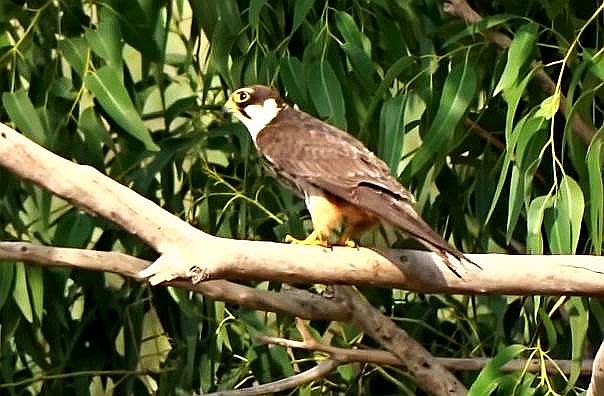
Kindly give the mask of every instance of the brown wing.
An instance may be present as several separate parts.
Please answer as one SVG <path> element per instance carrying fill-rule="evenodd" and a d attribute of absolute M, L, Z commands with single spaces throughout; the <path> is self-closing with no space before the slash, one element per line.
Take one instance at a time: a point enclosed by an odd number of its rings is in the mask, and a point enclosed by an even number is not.
<path fill-rule="evenodd" d="M 317 187 L 372 213 L 402 229 L 431 249 L 442 254 L 444 250 L 459 259 L 464 258 L 463 254 L 446 242 L 426 223 L 419 216 L 413 207 L 413 196 L 392 177 L 386 164 L 374 155 L 357 140 L 348 134 L 307 114 L 287 107 L 257 136 L 257 144 L 259 149 L 279 176 L 302 192 L 306 184 Z"/>

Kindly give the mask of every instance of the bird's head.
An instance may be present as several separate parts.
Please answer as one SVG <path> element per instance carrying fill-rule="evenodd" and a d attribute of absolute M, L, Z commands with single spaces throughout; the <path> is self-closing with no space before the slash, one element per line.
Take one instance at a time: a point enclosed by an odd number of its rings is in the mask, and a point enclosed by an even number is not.
<path fill-rule="evenodd" d="M 255 85 L 235 90 L 230 96 L 224 106 L 224 110 L 232 114 L 246 126 L 255 142 L 256 136 L 286 105 L 282 98 L 276 90 L 262 85 Z"/>

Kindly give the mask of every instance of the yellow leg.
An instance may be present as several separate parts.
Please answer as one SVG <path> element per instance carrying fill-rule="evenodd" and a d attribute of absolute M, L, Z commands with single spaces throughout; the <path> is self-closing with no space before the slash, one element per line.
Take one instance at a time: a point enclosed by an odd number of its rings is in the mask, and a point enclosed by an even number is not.
<path fill-rule="evenodd" d="M 297 244 L 317 246 L 328 247 L 332 247 L 328 239 L 323 237 L 316 229 L 310 235 L 303 240 L 299 240 L 288 234 L 285 238 L 285 243 Z"/>

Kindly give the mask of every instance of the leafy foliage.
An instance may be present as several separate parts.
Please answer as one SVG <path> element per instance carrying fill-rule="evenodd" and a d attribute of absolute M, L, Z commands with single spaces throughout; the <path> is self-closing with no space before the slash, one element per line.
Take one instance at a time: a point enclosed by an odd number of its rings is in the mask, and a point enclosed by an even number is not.
<path fill-rule="evenodd" d="M 444 14 L 440 2 L 428 1 L 213 1 L 109 0 L 105 2 L 0 0 L 0 121 L 12 124 L 28 137 L 75 162 L 91 165 L 209 233 L 232 238 L 279 240 L 287 233 L 302 235 L 309 222 L 302 203 L 266 176 L 245 129 L 220 117 L 219 109 L 230 89 L 253 83 L 274 84 L 302 109 L 355 134 L 384 159 L 418 198 L 418 207 L 429 222 L 467 252 L 602 253 L 604 219 L 601 132 L 594 133 L 601 123 L 604 70 L 601 37 L 602 6 L 594 2 L 476 2 L 486 19 L 471 27 Z M 0 394 L 62 394 L 179 394 L 226 389 L 271 381 L 310 366 L 311 354 L 254 344 L 253 335 L 259 332 L 298 338 L 290 318 L 231 306 L 171 288 L 153 290 L 117 276 L 64 269 L 41 270 L 18 262 L 0 265 Z M 599 344 L 604 330 L 604 311 L 599 300 L 580 298 L 478 296 L 474 298 L 424 295 L 397 290 L 367 289 L 365 295 L 438 356 L 497 356 L 481 373 L 463 373 L 461 377 L 474 394 L 577 394 L 583 385 L 575 364 L 570 376 L 499 372 L 501 364 L 515 356 L 580 359 L 586 349 Z M 153 252 L 123 231 L 0 169 L 0 238 L 60 246 L 118 250 L 153 259 Z M 418 394 L 413 381 L 398 369 L 367 365 L 345 365 L 327 379 L 296 389 L 297 394 Z M 335 344 L 347 346 L 369 341 L 346 323 L 312 323 L 318 335 L 333 331 Z M 480 33 L 490 27 L 514 37 L 505 51 Z M 554 80 L 553 92 L 544 91 L 542 70 Z M 576 129 L 578 116 L 587 124 L 588 141 Z M 383 244 L 379 232 L 367 239 Z M 274 284 L 258 283 L 257 288 L 279 288 Z"/>

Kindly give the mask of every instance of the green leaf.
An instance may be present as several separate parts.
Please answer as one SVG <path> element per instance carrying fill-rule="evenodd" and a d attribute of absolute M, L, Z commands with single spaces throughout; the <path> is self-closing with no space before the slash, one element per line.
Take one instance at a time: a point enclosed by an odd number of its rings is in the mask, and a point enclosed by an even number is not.
<path fill-rule="evenodd" d="M 560 185 L 554 200 L 554 205 L 546 211 L 545 216 L 546 229 L 548 233 L 548 242 L 553 253 L 558 254 L 570 254 L 575 253 L 578 243 L 585 203 L 582 191 L 578 184 L 569 176 L 565 175 Z"/>
<path fill-rule="evenodd" d="M 513 359 L 524 351 L 526 347 L 522 345 L 510 345 L 501 350 L 495 357 L 491 359 L 487 365 L 482 369 L 478 377 L 472 385 L 467 394 L 469 396 L 488 396 L 496 389 L 502 381 L 505 374 L 500 369 L 504 364 Z"/>
<path fill-rule="evenodd" d="M 101 8 L 101 19 L 97 29 L 86 29 L 85 34 L 86 39 L 93 51 L 103 59 L 109 66 L 113 67 L 116 72 L 121 72 L 122 64 L 122 37 L 119 23 L 112 13 L 107 12 L 106 8 Z"/>
<path fill-rule="evenodd" d="M 590 71 L 601 80 L 604 81 L 604 55 L 600 52 L 597 53 L 597 56 L 594 57 L 593 51 L 589 50 L 585 50 L 582 55 L 589 61 L 590 65 Z"/>
<path fill-rule="evenodd" d="M 54 244 L 58 246 L 78 248 L 85 247 L 91 236 L 94 229 L 94 225 L 89 215 L 83 213 L 78 210 L 71 210 L 61 217 L 57 223 L 57 231 L 56 229 Z"/>
<path fill-rule="evenodd" d="M 32 311 L 38 323 L 41 323 L 44 310 L 44 289 L 43 270 L 41 267 L 31 266 L 27 266 L 26 269 L 28 287 L 30 294 Z"/>
<path fill-rule="evenodd" d="M 512 167 L 512 172 L 510 182 L 510 190 L 508 202 L 508 215 L 506 227 L 506 242 L 509 243 L 513 235 L 520 213 L 524 199 L 525 192 L 524 189 L 524 183 L 522 183 L 522 179 L 521 170 L 516 166 Z"/>
<path fill-rule="evenodd" d="M 58 41 L 58 47 L 67 61 L 81 78 L 85 73 L 88 59 L 89 50 L 85 39 L 81 37 L 75 37 L 71 38 L 65 39 Z"/>
<path fill-rule="evenodd" d="M 604 233 L 604 184 L 602 176 L 602 160 L 603 156 L 602 147 L 602 134 L 600 131 L 594 138 L 589 147 L 586 157 L 589 191 L 588 189 L 589 203 L 589 227 L 594 253 L 598 255 L 602 254 L 602 245 Z"/>
<path fill-rule="evenodd" d="M 2 95 L 2 102 L 9 116 L 19 130 L 28 138 L 43 146 L 49 143 L 49 138 L 48 133 L 43 126 L 43 124 L 28 95 L 28 91 L 22 89 L 14 92 L 4 92 Z"/>
<path fill-rule="evenodd" d="M 287 56 L 280 61 L 280 76 L 287 95 L 294 103 L 299 105 L 303 109 L 309 110 L 309 100 L 306 87 L 306 83 L 303 63 L 298 59 L 292 56 Z"/>
<path fill-rule="evenodd" d="M 351 43 L 353 45 L 366 52 L 370 55 L 371 49 L 369 41 L 358 28 L 352 16 L 346 12 L 337 10 L 334 16 L 336 27 L 342 35 L 345 42 Z"/>
<path fill-rule="evenodd" d="M 147 150 L 152 151 L 159 151 L 159 147 L 154 143 L 150 134 L 130 99 L 124 86 L 120 81 L 114 70 L 108 66 L 103 66 L 94 73 L 87 75 L 85 79 L 86 84 L 99 101 L 104 110 L 108 113 L 110 117 L 128 133 L 135 138 L 142 142 Z"/>
<path fill-rule="evenodd" d="M 249 7 L 249 22 L 250 26 L 254 29 L 258 29 L 259 26 L 260 14 L 267 1 L 265 0 L 251 0 Z"/>
<path fill-rule="evenodd" d="M 559 110 L 560 102 L 560 92 L 555 92 L 555 93 L 543 100 L 538 111 L 535 114 L 535 116 L 544 118 L 548 120 L 552 119 Z"/>
<path fill-rule="evenodd" d="M 230 55 L 234 40 L 229 28 L 224 24 L 218 24 L 210 41 L 210 53 L 208 63 L 208 73 L 217 73 L 226 81 L 228 86 L 232 87 L 235 82 L 238 86 L 241 81 L 233 78 L 238 76 L 232 73 L 229 65 L 231 61 Z M 243 58 L 239 58 L 240 61 L 246 60 Z"/>
<path fill-rule="evenodd" d="M 5 303 L 10 293 L 13 288 L 13 283 L 15 272 L 15 263 L 3 260 L 0 260 L 0 311 Z"/>
<path fill-rule="evenodd" d="M 495 95 L 502 91 L 506 90 L 516 83 L 520 73 L 524 68 L 531 61 L 536 44 L 538 31 L 538 25 L 534 23 L 530 23 L 521 27 L 515 34 L 508 51 L 508 57 L 507 62 L 501 77 L 493 93 Z"/>
<path fill-rule="evenodd" d="M 456 43 L 462 39 L 469 36 L 478 34 L 486 30 L 491 29 L 498 26 L 503 24 L 516 17 L 512 15 L 495 15 L 491 16 L 487 16 L 483 18 L 478 22 L 465 27 L 464 29 L 448 38 L 443 44 L 444 48 L 448 47 Z"/>
<path fill-rule="evenodd" d="M 574 179 L 567 175 L 565 175 L 560 186 L 560 193 L 562 197 L 561 203 L 567 213 L 567 217 L 569 218 L 571 234 L 571 252 L 576 253 L 580 235 L 581 227 L 585 206 L 585 201 L 583 192 L 579 185 Z"/>
<path fill-rule="evenodd" d="M 344 99 L 342 89 L 334 70 L 326 59 L 324 61 L 318 61 L 310 65 L 307 76 L 309 89 L 312 93 L 311 98 L 321 118 L 325 119 L 331 124 L 346 131 L 347 124 Z"/>
<path fill-rule="evenodd" d="M 27 279 L 25 265 L 21 262 L 17 262 L 15 268 L 15 286 L 13 290 L 13 299 L 21 312 L 25 318 L 29 323 L 33 323 L 33 312 L 27 285 Z"/>
<path fill-rule="evenodd" d="M 565 305 L 569 317 L 569 321 L 571 329 L 572 349 L 572 360 L 570 374 L 567 386 L 567 391 L 570 391 L 574 386 L 581 373 L 582 360 L 589 326 L 589 306 L 587 298 L 583 297 L 570 297 L 568 301 Z"/>
<path fill-rule="evenodd" d="M 555 323 L 545 310 L 546 309 L 542 306 L 537 309 L 538 317 L 540 321 L 540 325 L 544 327 L 547 338 L 547 343 L 548 341 L 547 347 L 551 350 L 555 348 L 558 342 L 558 336 Z"/>
<path fill-rule="evenodd" d="M 473 100 L 477 90 L 477 73 L 473 66 L 468 63 L 455 65 L 445 81 L 438 109 L 435 117 L 426 134 L 423 142 L 413 159 L 411 165 L 411 173 L 414 174 L 418 172 L 427 165 L 435 160 L 434 155 L 441 151 L 446 151 L 450 146 L 450 141 L 455 131 L 455 127 L 461 120 Z"/>
<path fill-rule="evenodd" d="M 371 101 L 368 107 L 366 119 L 364 123 L 365 124 L 373 119 L 372 116 L 388 90 L 394 81 L 396 79 L 406 70 L 415 64 L 415 59 L 410 56 L 403 56 L 390 66 L 379 85 L 373 94 Z M 364 125 L 363 129 L 367 129 L 367 125 Z"/>
<path fill-rule="evenodd" d="M 164 33 L 167 29 L 163 26 L 165 22 L 161 7 L 158 2 L 152 1 L 136 1 L 128 2 L 112 0 L 107 6 L 107 13 L 115 14 L 114 18 L 119 22 L 120 30 L 125 42 L 135 48 L 147 59 L 158 62 L 162 61 L 162 46 L 164 42 Z M 101 15 L 106 15 L 104 9 Z M 231 22 L 224 20 L 225 24 Z"/>
<path fill-rule="evenodd" d="M 112 143 L 108 132 L 102 124 L 101 121 L 95 111 L 94 107 L 88 107 L 81 111 L 78 121 L 78 127 L 84 135 L 84 141 L 86 145 L 86 152 L 88 155 L 89 163 L 100 168 L 103 166 L 105 157 L 103 150 L 103 145 L 111 147 Z"/>
<path fill-rule="evenodd" d="M 505 131 L 506 141 L 510 144 L 512 133 L 515 128 L 514 125 L 514 120 L 516 116 L 516 112 L 523 95 L 525 95 L 527 87 L 533 76 L 534 71 L 531 69 L 523 79 L 514 84 L 503 93 L 503 96 L 507 104 Z"/>
<path fill-rule="evenodd" d="M 403 151 L 404 133 L 405 127 L 404 114 L 407 101 L 407 95 L 402 94 L 385 102 L 382 108 L 380 116 L 379 129 L 378 154 L 388 165 L 392 171 L 396 173 Z"/>
<path fill-rule="evenodd" d="M 295 374 L 289 355 L 286 348 L 276 346 L 269 348 L 269 352 L 272 362 L 283 376 L 289 377 Z"/>
<path fill-rule="evenodd" d="M 551 206 L 553 200 L 551 196 L 548 195 L 544 196 L 539 196 L 533 199 L 529 206 L 527 214 L 527 249 L 530 254 L 543 254 L 543 239 L 541 231 L 545 210 Z"/>
<path fill-rule="evenodd" d="M 292 27 L 290 34 L 292 35 L 296 32 L 303 22 L 310 11 L 311 11 L 314 4 L 315 0 L 296 0 L 294 3 L 294 9 Z"/>
<path fill-rule="evenodd" d="M 348 57 L 352 66 L 352 70 L 358 78 L 358 80 L 365 89 L 372 91 L 375 89 L 376 84 L 374 76 L 376 75 L 374 66 L 369 55 L 363 51 L 363 49 L 350 43 L 343 43 L 342 48 Z"/>

